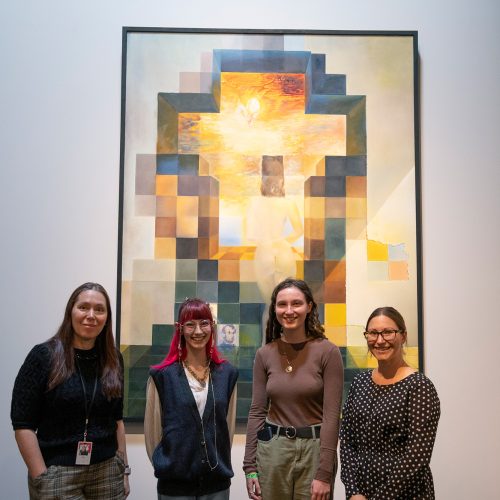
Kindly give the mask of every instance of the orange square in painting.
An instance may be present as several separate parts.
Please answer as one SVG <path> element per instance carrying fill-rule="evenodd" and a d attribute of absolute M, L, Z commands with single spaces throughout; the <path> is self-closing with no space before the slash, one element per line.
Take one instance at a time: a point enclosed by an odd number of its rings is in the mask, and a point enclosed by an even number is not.
<path fill-rule="evenodd" d="M 199 176 L 206 175 L 210 175 L 209 166 L 210 166 L 208 161 L 206 160 L 201 156 L 199 158 L 199 167 L 198 165 L 199 170 L 198 174 Z"/>
<path fill-rule="evenodd" d="M 325 213 L 327 218 L 345 218 L 346 212 L 346 202 L 345 198 L 339 198 L 336 197 L 332 198 L 327 198 L 325 204 Z"/>
<path fill-rule="evenodd" d="M 209 259 L 211 258 L 210 251 L 210 243 L 208 238 L 198 238 L 198 259 Z"/>
<path fill-rule="evenodd" d="M 253 260 L 242 260 L 240 263 L 240 281 L 245 282 L 255 282 L 258 280 L 256 279 L 255 266 Z"/>
<path fill-rule="evenodd" d="M 347 341 L 346 326 L 326 326 L 325 331 L 326 337 L 332 342 L 338 346 L 343 347 L 347 346 Z"/>
<path fill-rule="evenodd" d="M 206 195 L 201 195 L 203 196 L 199 196 L 198 201 L 199 199 L 199 215 L 203 217 L 209 217 L 210 213 L 210 197 Z"/>
<path fill-rule="evenodd" d="M 240 279 L 239 265 L 239 261 L 231 260 L 219 260 L 219 269 L 218 273 L 219 281 L 239 281 Z"/>
<path fill-rule="evenodd" d="M 198 217 L 198 197 L 190 196 L 179 196 L 176 198 L 177 204 L 177 217 Z"/>
<path fill-rule="evenodd" d="M 198 219 L 196 216 L 178 216 L 177 219 L 176 236 L 184 238 L 197 238 L 199 234 Z"/>
<path fill-rule="evenodd" d="M 362 176 L 346 176 L 346 193 L 347 197 L 366 198 L 367 196 L 367 190 L 366 177 Z"/>
<path fill-rule="evenodd" d="M 318 176 L 325 176 L 325 158 L 323 155 L 323 158 L 316 164 L 315 169 L 316 167 L 316 171 L 315 175 Z"/>
<path fill-rule="evenodd" d="M 160 238 L 171 238 L 171 237 L 175 238 L 176 234 L 176 217 L 157 217 L 155 220 L 155 237 Z"/>
<path fill-rule="evenodd" d="M 156 215 L 159 217 L 176 217 L 176 197 L 172 196 L 156 196 Z"/>
<path fill-rule="evenodd" d="M 210 197 L 209 200 L 209 217 L 218 217 L 219 213 L 219 198 L 215 197 Z"/>
<path fill-rule="evenodd" d="M 303 280 L 304 278 L 304 262 L 302 259 L 296 261 L 296 278 L 299 279 Z"/>
<path fill-rule="evenodd" d="M 337 304 L 346 302 L 346 289 L 345 282 L 337 281 L 324 282 L 324 302 L 329 303 L 335 303 Z"/>
<path fill-rule="evenodd" d="M 362 240 L 366 239 L 366 217 L 364 218 L 350 218 L 346 219 L 346 240 Z"/>
<path fill-rule="evenodd" d="M 328 282 L 332 282 L 332 281 L 345 283 L 346 277 L 346 260 L 341 260 L 339 261 L 325 261 L 325 281 Z"/>
<path fill-rule="evenodd" d="M 325 230 L 324 227 L 324 219 L 315 219 L 315 218 L 309 220 L 310 226 L 310 235 L 308 235 L 311 239 L 322 240 L 324 239 Z"/>
<path fill-rule="evenodd" d="M 161 196 L 177 196 L 177 176 L 173 175 L 156 175 L 156 195 Z"/>
<path fill-rule="evenodd" d="M 214 255 L 218 252 L 219 248 L 219 243 L 218 238 L 209 238 L 209 258 L 211 258 L 212 259 Z M 239 267 L 238 270 L 238 276 L 237 280 L 239 280 Z"/>
<path fill-rule="evenodd" d="M 310 197 L 305 200 L 305 217 L 315 218 L 319 219 L 323 219 L 325 216 L 325 197 Z"/>
<path fill-rule="evenodd" d="M 408 263 L 404 261 L 397 261 L 393 262 L 389 262 L 389 280 L 408 280 L 409 278 L 408 267 Z"/>
<path fill-rule="evenodd" d="M 367 214 L 367 209 L 366 198 L 346 198 L 346 218 L 366 218 Z"/>
<path fill-rule="evenodd" d="M 176 238 L 155 238 L 155 259 L 176 259 Z"/>

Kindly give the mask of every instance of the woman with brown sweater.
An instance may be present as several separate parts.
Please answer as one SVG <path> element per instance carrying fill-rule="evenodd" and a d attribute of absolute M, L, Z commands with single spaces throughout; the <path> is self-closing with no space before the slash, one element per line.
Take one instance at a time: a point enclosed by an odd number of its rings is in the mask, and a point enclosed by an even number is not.
<path fill-rule="evenodd" d="M 258 350 L 255 359 L 253 377 L 253 397 L 248 422 L 244 467 L 249 498 L 256 500 L 299 499 L 326 500 L 332 497 L 334 480 L 337 467 L 337 447 L 340 409 L 343 385 L 343 366 L 339 349 L 325 338 L 323 326 L 319 323 L 317 305 L 307 284 L 303 280 L 287 279 L 277 285 L 272 295 L 268 321 L 266 328 L 266 345 Z"/>

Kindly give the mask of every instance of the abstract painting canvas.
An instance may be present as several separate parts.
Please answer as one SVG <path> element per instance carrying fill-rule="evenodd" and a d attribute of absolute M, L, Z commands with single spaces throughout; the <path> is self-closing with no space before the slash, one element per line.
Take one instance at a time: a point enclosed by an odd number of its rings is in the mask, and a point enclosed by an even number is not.
<path fill-rule="evenodd" d="M 403 312 L 409 328 L 407 359 L 412 366 L 423 368 L 420 253 L 417 33 L 413 32 L 346 32 L 123 28 L 122 110 L 117 333 L 125 364 L 125 418 L 140 421 L 144 414 L 146 382 L 150 365 L 160 362 L 168 350 L 179 304 L 187 297 L 197 296 L 209 302 L 218 324 L 218 345 L 224 357 L 239 368 L 237 419 L 244 423 L 250 405 L 253 359 L 262 342 L 271 290 L 281 279 L 291 276 L 306 280 L 313 290 L 327 337 L 340 347 L 345 367 L 345 388 L 359 370 L 374 366 L 362 334 L 367 316 L 376 306 L 391 305 Z"/>

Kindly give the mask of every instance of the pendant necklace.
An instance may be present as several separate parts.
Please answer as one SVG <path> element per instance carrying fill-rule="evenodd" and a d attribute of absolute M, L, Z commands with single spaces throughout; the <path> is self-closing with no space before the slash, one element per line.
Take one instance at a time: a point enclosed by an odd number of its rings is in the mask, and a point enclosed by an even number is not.
<path fill-rule="evenodd" d="M 206 384 L 207 375 L 209 374 L 209 361 L 207 361 L 207 365 L 204 370 L 203 375 L 202 377 L 199 377 L 192 368 L 185 360 L 183 363 L 184 366 L 188 371 L 203 388 L 205 388 Z"/>
<path fill-rule="evenodd" d="M 292 373 L 293 369 L 293 367 L 291 363 L 286 354 L 286 352 L 282 352 L 279 350 L 280 355 L 284 356 L 284 357 L 286 361 L 287 365 L 285 368 L 285 372 L 288 373 Z"/>

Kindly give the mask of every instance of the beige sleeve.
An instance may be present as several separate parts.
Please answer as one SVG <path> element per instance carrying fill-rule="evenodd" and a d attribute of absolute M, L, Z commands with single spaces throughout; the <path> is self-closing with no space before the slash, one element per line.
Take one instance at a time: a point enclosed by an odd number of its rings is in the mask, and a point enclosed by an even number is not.
<path fill-rule="evenodd" d="M 146 397 L 146 404 L 144 422 L 144 434 L 147 453 L 150 460 L 152 463 L 152 456 L 155 449 L 160 442 L 162 437 L 161 412 L 161 406 L 159 396 L 154 382 L 150 376 L 147 382 Z"/>
<path fill-rule="evenodd" d="M 232 445 L 234 435 L 235 431 L 236 409 L 237 395 L 237 387 L 235 384 L 231 397 L 229 404 L 227 418 L 227 422 L 229 433 L 231 445 Z"/>

